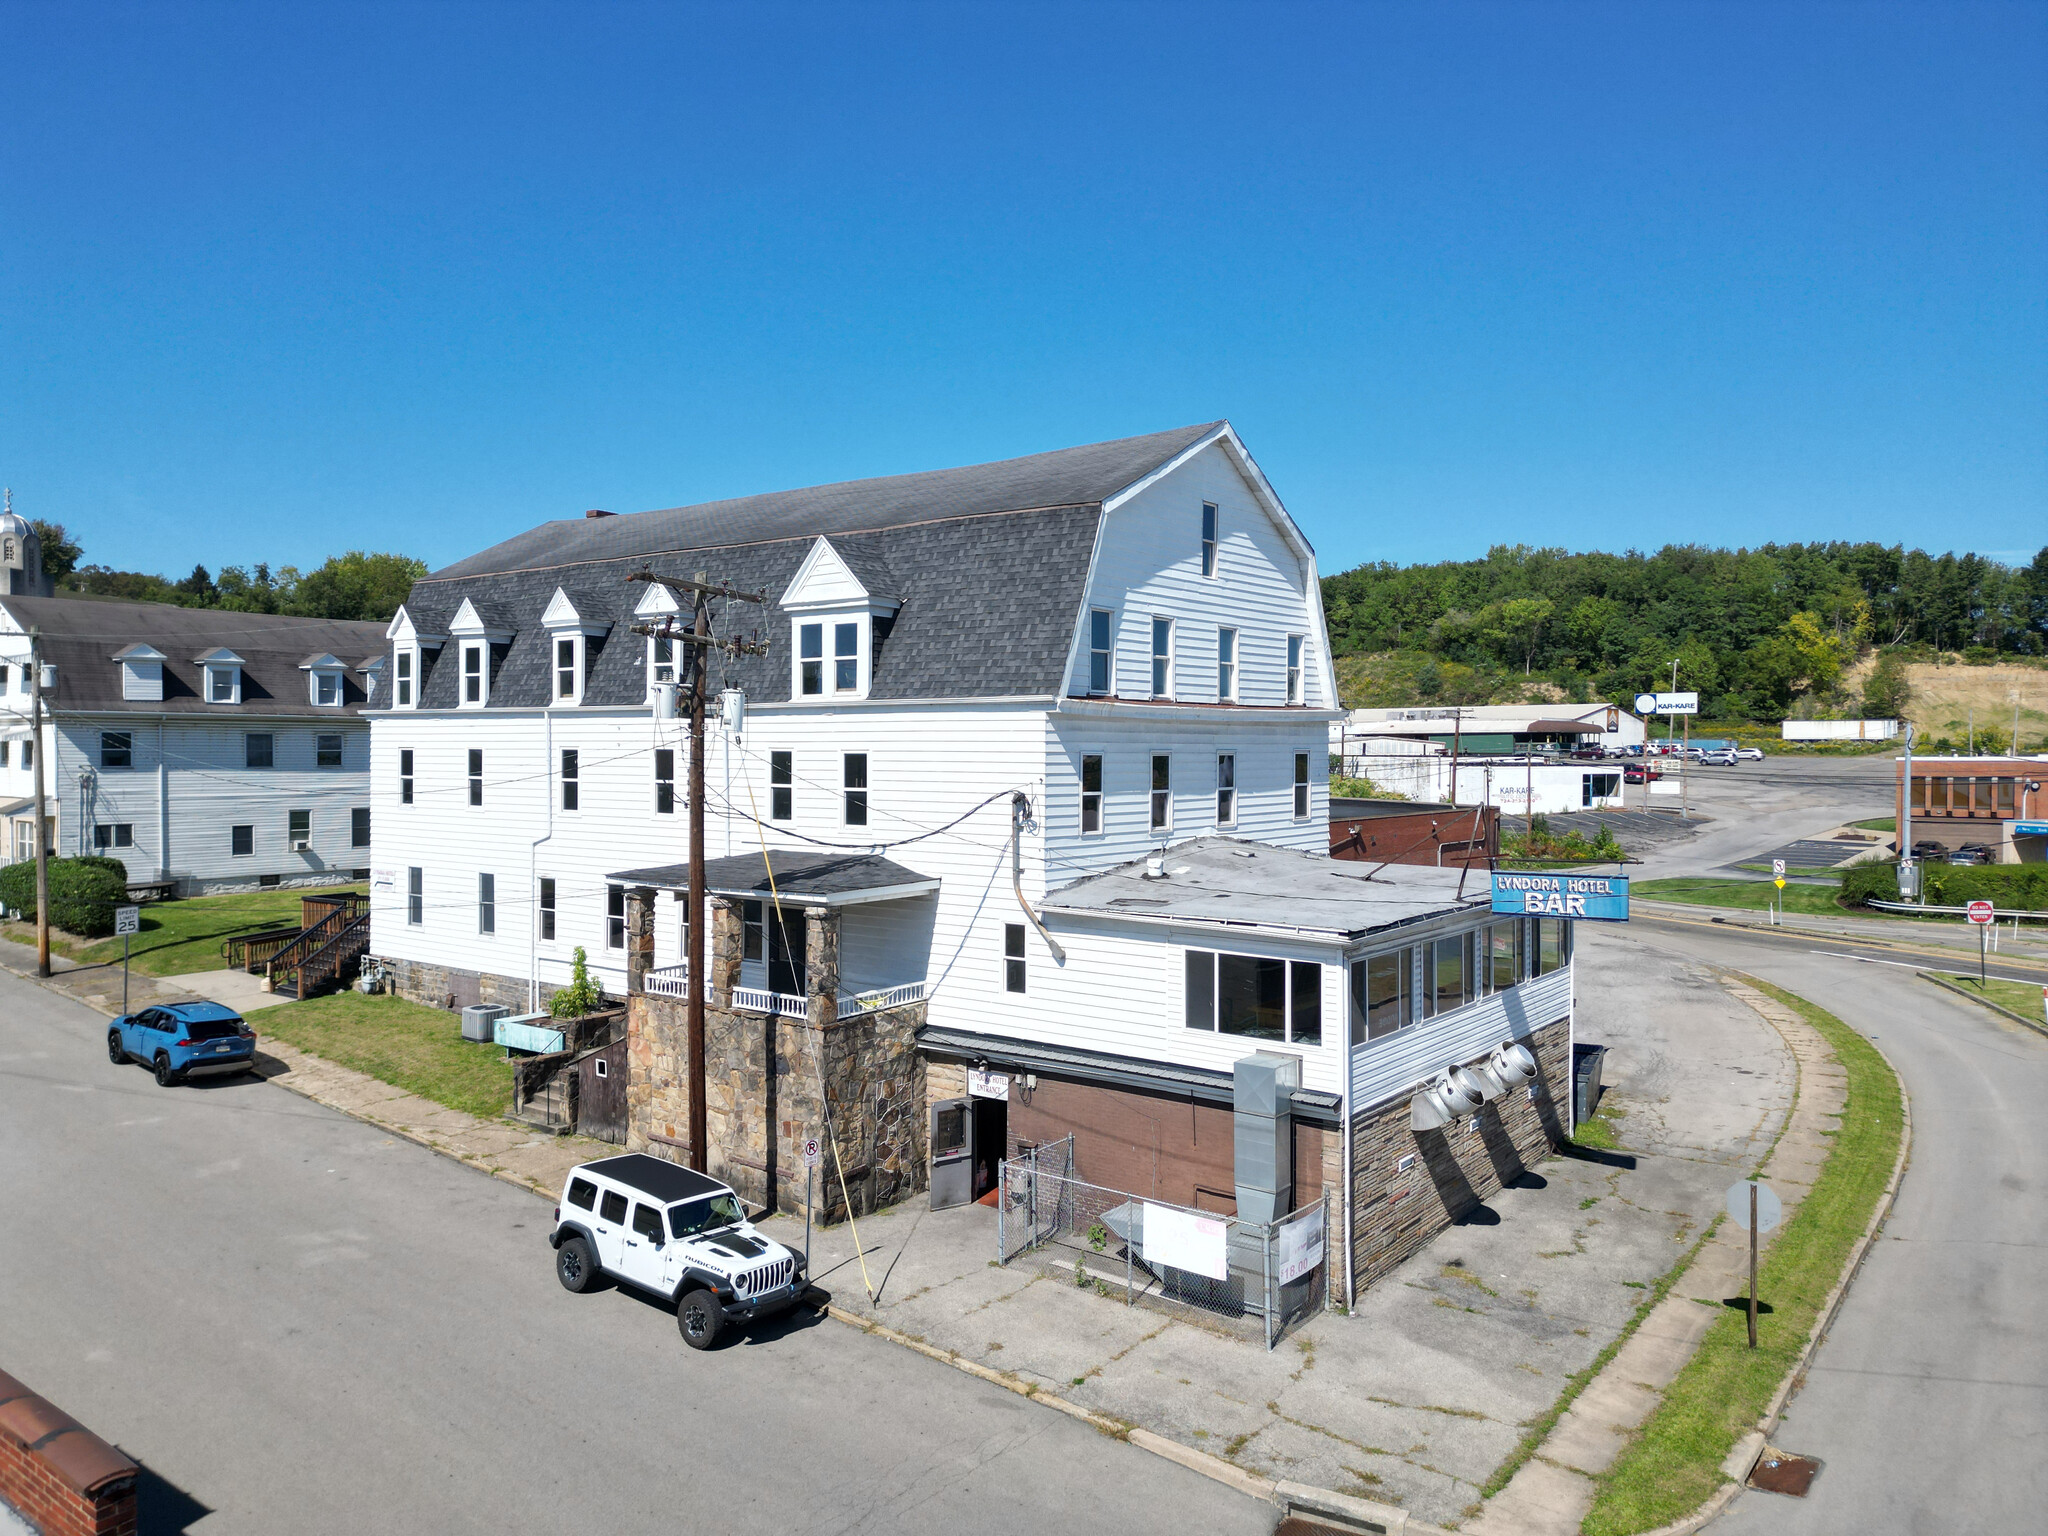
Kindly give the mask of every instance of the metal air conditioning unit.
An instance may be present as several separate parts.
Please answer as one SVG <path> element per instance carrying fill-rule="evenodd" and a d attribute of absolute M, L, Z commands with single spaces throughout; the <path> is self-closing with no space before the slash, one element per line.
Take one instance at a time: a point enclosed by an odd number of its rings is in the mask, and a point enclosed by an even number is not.
<path fill-rule="evenodd" d="M 493 1043 L 497 1021 L 510 1013 L 504 1005 L 478 1004 L 464 1007 L 461 1014 L 461 1036 L 463 1040 L 476 1043 Z"/>

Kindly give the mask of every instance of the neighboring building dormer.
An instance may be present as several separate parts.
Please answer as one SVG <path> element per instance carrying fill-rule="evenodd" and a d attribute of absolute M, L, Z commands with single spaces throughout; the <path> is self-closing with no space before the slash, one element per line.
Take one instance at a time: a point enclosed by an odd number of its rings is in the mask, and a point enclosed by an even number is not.
<path fill-rule="evenodd" d="M 299 664 L 300 669 L 308 674 L 308 695 L 310 704 L 320 708 L 341 708 L 345 701 L 344 681 L 348 665 L 333 654 L 323 652 L 306 657 Z"/>
<path fill-rule="evenodd" d="M 136 642 L 115 653 L 112 659 L 121 665 L 122 698 L 124 702 L 160 702 L 164 697 L 163 664 L 168 659 L 164 653 L 146 642 Z"/>
<path fill-rule="evenodd" d="M 541 621 L 549 642 L 549 703 L 555 706 L 574 706 L 583 703 L 584 689 L 593 653 L 600 648 L 612 625 L 610 620 L 597 617 L 601 606 L 587 595 L 580 598 L 558 586 L 545 610 Z"/>
<path fill-rule="evenodd" d="M 481 605 L 466 597 L 449 624 L 450 642 L 456 647 L 458 708 L 479 709 L 489 706 L 492 680 L 516 631 L 508 618 L 489 605 Z"/>
<path fill-rule="evenodd" d="M 779 603 L 791 616 L 792 698 L 798 701 L 865 698 L 869 693 L 878 643 L 902 605 L 892 591 L 874 589 L 886 575 L 870 566 L 862 578 L 826 537 L 817 538 Z"/>
<path fill-rule="evenodd" d="M 386 638 L 392 642 L 393 673 L 390 706 L 397 709 L 416 709 L 424 686 L 426 673 L 448 637 L 410 611 L 409 605 L 401 605 L 386 630 Z"/>
<path fill-rule="evenodd" d="M 645 663 L 646 695 L 650 702 L 658 685 L 679 683 L 682 677 L 678 665 L 680 648 L 677 641 L 649 636 L 646 641 Z M 651 582 L 634 607 L 634 619 L 643 623 L 653 624 L 680 612 L 680 605 L 671 589 Z"/>
<path fill-rule="evenodd" d="M 200 669 L 202 697 L 209 705 L 241 705 L 243 692 L 243 672 L 248 663 L 242 656 L 224 647 L 217 647 L 201 653 L 192 659 Z"/>

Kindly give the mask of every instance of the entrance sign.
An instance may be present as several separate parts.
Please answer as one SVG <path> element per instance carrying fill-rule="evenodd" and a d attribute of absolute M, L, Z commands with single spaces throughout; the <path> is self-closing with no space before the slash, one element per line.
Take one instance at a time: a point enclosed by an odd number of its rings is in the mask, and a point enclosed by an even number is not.
<path fill-rule="evenodd" d="M 1006 1074 L 970 1068 L 967 1073 L 967 1088 L 970 1096 L 1006 1101 L 1009 1097 L 1010 1077 Z"/>
<path fill-rule="evenodd" d="M 1986 900 L 1973 900 L 1967 904 L 1967 919 L 1971 924 L 1988 925 L 1994 921 L 1995 909 L 1993 902 Z"/>
<path fill-rule="evenodd" d="M 1282 1285 L 1290 1283 L 1313 1271 L 1323 1258 L 1325 1238 L 1325 1216 L 1320 1206 L 1311 1214 L 1280 1228 L 1274 1254 L 1277 1282 Z"/>
<path fill-rule="evenodd" d="M 1161 1264 L 1217 1280 L 1228 1278 L 1227 1222 L 1188 1211 L 1145 1202 L 1143 1206 L 1142 1248 L 1147 1265 Z"/>
<path fill-rule="evenodd" d="M 139 933 L 139 906 L 131 905 L 118 906 L 115 912 L 116 924 L 114 932 L 118 936 L 127 936 Z"/>
<path fill-rule="evenodd" d="M 1524 873 L 1496 872 L 1492 877 L 1491 911 L 1498 913 L 1621 922 L 1629 921 L 1629 878 L 1624 876 L 1598 876 L 1552 873 Z"/>

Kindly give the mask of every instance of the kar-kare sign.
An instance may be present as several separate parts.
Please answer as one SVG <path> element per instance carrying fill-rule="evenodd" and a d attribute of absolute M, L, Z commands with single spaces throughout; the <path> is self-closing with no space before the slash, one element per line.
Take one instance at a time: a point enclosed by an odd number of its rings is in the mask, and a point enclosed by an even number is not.
<path fill-rule="evenodd" d="M 1492 911 L 1496 913 L 1622 922 L 1629 920 L 1628 900 L 1629 882 L 1627 877 L 1547 873 L 1519 873 L 1497 872 L 1492 876 Z"/>

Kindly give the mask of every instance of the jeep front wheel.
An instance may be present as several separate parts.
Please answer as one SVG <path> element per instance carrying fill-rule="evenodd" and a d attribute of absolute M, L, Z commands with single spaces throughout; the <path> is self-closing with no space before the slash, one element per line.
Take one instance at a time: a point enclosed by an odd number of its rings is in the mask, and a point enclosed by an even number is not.
<path fill-rule="evenodd" d="M 176 1076 L 167 1053 L 160 1053 L 155 1057 L 154 1068 L 154 1077 L 158 1085 L 168 1087 L 174 1083 Z"/>
<path fill-rule="evenodd" d="M 712 1347 L 719 1336 L 724 1321 L 721 1307 L 715 1295 L 707 1289 L 698 1289 L 685 1294 L 678 1308 L 678 1326 L 684 1342 L 693 1349 L 702 1350 Z"/>
<path fill-rule="evenodd" d="M 580 1236 L 570 1236 L 563 1241 L 557 1250 L 556 1267 L 558 1278 L 565 1289 L 573 1293 L 583 1293 L 596 1287 L 599 1275 L 599 1269 L 588 1242 Z"/>

